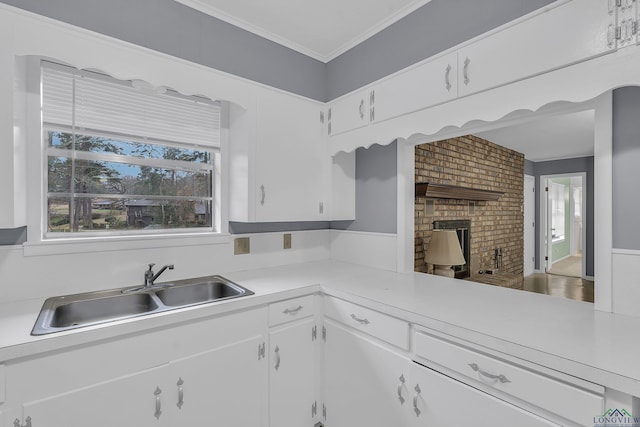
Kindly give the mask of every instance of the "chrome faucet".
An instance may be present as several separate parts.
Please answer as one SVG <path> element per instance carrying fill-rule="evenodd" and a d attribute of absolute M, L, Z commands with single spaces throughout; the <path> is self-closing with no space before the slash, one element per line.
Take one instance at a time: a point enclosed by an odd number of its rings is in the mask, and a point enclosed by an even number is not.
<path fill-rule="evenodd" d="M 148 266 L 148 270 L 145 271 L 144 276 L 144 288 L 148 288 L 154 285 L 155 280 L 167 269 L 171 270 L 175 269 L 173 264 L 163 266 L 156 274 L 152 269 L 155 264 L 151 262 Z"/>

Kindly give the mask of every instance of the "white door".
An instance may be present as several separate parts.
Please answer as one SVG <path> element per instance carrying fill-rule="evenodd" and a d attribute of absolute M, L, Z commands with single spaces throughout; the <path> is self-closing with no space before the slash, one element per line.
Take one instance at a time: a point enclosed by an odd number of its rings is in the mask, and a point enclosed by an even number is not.
<path fill-rule="evenodd" d="M 614 26 L 614 14 L 609 15 L 608 2 L 601 0 L 574 0 L 563 4 L 550 13 L 542 13 L 531 19 L 486 37 L 459 50 L 459 95 L 463 96 L 519 80 L 594 57 L 615 50 L 615 39 L 610 46 L 607 37 L 610 26 Z"/>
<path fill-rule="evenodd" d="M 383 81 L 374 88 L 373 106 L 374 112 L 372 116 L 375 122 L 378 122 L 423 109 L 427 107 L 441 103 L 457 97 L 457 51 L 426 63 Z"/>
<path fill-rule="evenodd" d="M 411 390 L 410 402 L 413 408 L 415 422 L 413 425 L 417 427 L 428 427 L 433 426 L 444 427 L 465 426 L 484 427 L 505 426 L 532 427 L 553 426 L 557 425 L 513 405 L 421 365 L 413 363 L 410 370 Z"/>
<path fill-rule="evenodd" d="M 23 404 L 23 417 L 22 424 L 26 424 L 29 417 L 33 426 L 42 427 L 109 427 L 120 426 L 125 427 L 170 426 L 169 417 L 172 410 L 168 397 L 168 391 L 162 381 L 166 372 L 167 364 L 159 367 L 72 391 L 41 400 Z"/>
<path fill-rule="evenodd" d="M 535 177 L 525 174 L 524 179 L 524 248 L 523 273 L 525 277 L 531 275 L 535 269 L 535 259 L 534 255 L 535 251 L 535 242 L 534 238 L 535 234 Z"/>
<path fill-rule="evenodd" d="M 270 427 L 292 427 L 313 426 L 315 417 L 312 413 L 312 406 L 315 402 L 317 414 L 318 403 L 315 394 L 315 371 L 317 364 L 316 346 L 312 336 L 312 331 L 315 324 L 315 319 L 311 318 L 306 320 L 294 323 L 270 333 L 269 344 L 270 349 L 269 364 L 269 386 L 270 408 L 269 423 Z"/>
<path fill-rule="evenodd" d="M 553 259 L 553 235 L 554 233 L 552 221 L 553 204 L 551 188 L 551 179 L 544 179 L 543 183 L 545 191 L 544 194 L 544 212 L 545 216 L 544 243 L 544 270 L 546 274 L 551 270 Z"/>
<path fill-rule="evenodd" d="M 321 220 L 329 217 L 329 209 L 327 185 L 329 164 L 326 155 L 326 144 L 322 135 L 321 104 L 288 95 L 266 90 L 258 99 L 258 129 L 256 153 L 255 198 L 257 203 L 255 220 L 260 222 Z"/>
<path fill-rule="evenodd" d="M 352 427 L 356 426 L 379 427 L 403 427 L 412 425 L 412 419 L 409 384 L 407 379 L 410 361 L 405 356 L 395 352 L 369 338 L 362 337 L 343 326 L 326 320 L 325 366 L 324 383 L 324 399 L 326 407 L 326 425 L 333 427 Z"/>
<path fill-rule="evenodd" d="M 370 121 L 370 104 L 371 94 L 369 89 L 365 89 L 346 96 L 335 101 L 330 104 L 330 111 L 328 116 L 329 126 L 329 135 L 332 136 L 362 127 L 367 126 Z"/>
<path fill-rule="evenodd" d="M 262 335 L 251 338 L 170 363 L 169 388 L 167 395 L 168 403 L 172 410 L 171 426 L 208 426 L 218 425 L 228 427 L 257 427 L 265 425 L 266 389 L 266 373 L 264 359 L 259 360 L 258 352 L 259 344 L 263 342 Z"/>

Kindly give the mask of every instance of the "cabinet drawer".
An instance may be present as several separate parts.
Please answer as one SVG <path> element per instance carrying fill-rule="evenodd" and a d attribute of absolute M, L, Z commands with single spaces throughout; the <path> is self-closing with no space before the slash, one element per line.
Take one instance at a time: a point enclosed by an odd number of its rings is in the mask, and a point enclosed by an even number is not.
<path fill-rule="evenodd" d="M 399 319 L 377 312 L 361 306 L 334 298 L 325 298 L 325 315 L 335 320 L 339 321 L 352 327 L 405 350 L 409 350 L 410 328 L 408 323 Z"/>
<path fill-rule="evenodd" d="M 315 313 L 315 296 L 313 295 L 306 296 L 270 304 L 269 309 L 269 325 L 274 326 L 291 321 L 305 318 L 311 316 Z"/>
<path fill-rule="evenodd" d="M 594 414 L 602 414 L 604 405 L 604 396 L 593 392 L 585 390 L 569 384 L 472 350 L 423 333 L 416 333 L 415 343 L 416 356 L 430 361 L 490 386 L 524 401 L 582 425 L 592 424 Z"/>

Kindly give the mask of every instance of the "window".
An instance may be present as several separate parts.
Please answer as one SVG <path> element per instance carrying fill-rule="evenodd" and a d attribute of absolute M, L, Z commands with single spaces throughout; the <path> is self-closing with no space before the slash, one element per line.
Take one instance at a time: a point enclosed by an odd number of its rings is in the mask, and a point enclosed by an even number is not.
<path fill-rule="evenodd" d="M 43 217 L 46 222 L 44 229 L 46 237 L 146 234 L 165 232 L 215 231 L 215 178 L 220 156 L 220 104 L 203 98 L 184 96 L 170 90 L 157 89 L 141 81 L 122 81 L 100 74 L 42 62 L 42 124 L 46 161 L 45 199 Z"/>

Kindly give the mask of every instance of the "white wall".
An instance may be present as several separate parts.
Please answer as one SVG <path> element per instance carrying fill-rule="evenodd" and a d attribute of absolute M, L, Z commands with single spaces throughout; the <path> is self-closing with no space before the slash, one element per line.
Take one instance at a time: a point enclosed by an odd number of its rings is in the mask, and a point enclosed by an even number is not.
<path fill-rule="evenodd" d="M 0 246 L 0 303 L 35 298 L 40 298 L 142 284 L 147 263 L 156 263 L 158 268 L 166 264 L 175 264 L 175 269 L 164 273 L 158 281 L 165 281 L 225 273 L 236 271 L 328 259 L 330 251 L 330 239 L 329 230 L 292 232 L 292 249 L 283 250 L 283 233 L 268 233 L 237 235 L 232 238 L 249 237 L 251 253 L 246 255 L 233 255 L 233 239 L 220 243 L 183 246 L 151 247 L 125 250 L 117 249 L 97 252 L 87 251 L 66 254 L 36 255 L 25 255 L 23 246 Z M 27 248 L 27 253 L 34 250 Z"/>

